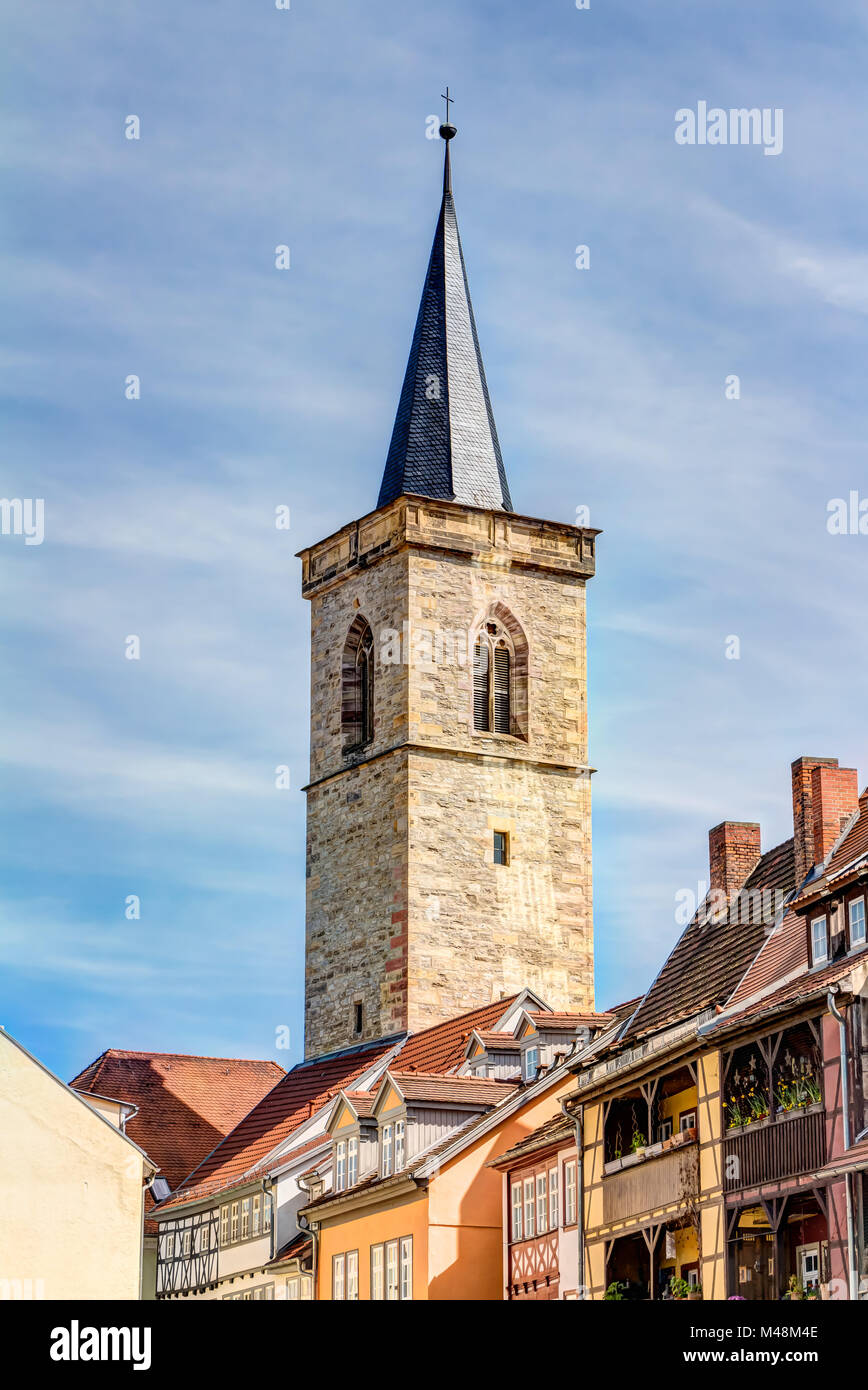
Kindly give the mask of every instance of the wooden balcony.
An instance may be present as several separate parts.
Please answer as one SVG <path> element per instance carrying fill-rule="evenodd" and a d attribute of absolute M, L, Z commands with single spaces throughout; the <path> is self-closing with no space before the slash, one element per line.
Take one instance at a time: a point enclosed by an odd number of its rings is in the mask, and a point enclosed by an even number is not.
<path fill-rule="evenodd" d="M 672 1205 L 683 1205 L 686 1199 L 697 1192 L 698 1174 L 697 1148 L 694 1141 L 668 1151 L 645 1158 L 633 1166 L 605 1176 L 603 1184 L 603 1207 L 605 1224 L 624 1219 L 641 1217 L 655 1210 Z"/>
<path fill-rule="evenodd" d="M 737 1190 L 813 1171 L 823 1166 L 826 1158 L 825 1115 L 821 1109 L 803 1115 L 791 1116 L 726 1132 L 724 1139 L 724 1186 L 727 1191 Z"/>

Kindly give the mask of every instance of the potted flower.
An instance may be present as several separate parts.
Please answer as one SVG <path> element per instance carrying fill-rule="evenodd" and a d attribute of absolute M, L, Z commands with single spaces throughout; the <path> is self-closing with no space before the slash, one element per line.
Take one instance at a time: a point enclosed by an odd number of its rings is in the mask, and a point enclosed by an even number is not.
<path fill-rule="evenodd" d="M 805 1291 L 796 1274 L 792 1274 L 788 1280 L 786 1298 L 792 1301 L 799 1301 L 803 1299 L 805 1295 Z"/>
<path fill-rule="evenodd" d="M 693 1285 L 689 1285 L 688 1301 L 702 1301 L 702 1288 L 701 1284 L 697 1283 Z"/>
<path fill-rule="evenodd" d="M 670 1294 L 672 1299 L 679 1301 L 688 1299 L 690 1292 L 690 1288 L 687 1281 L 682 1278 L 674 1276 L 670 1278 L 669 1284 Z"/>
<path fill-rule="evenodd" d="M 604 1295 L 604 1301 L 624 1301 L 624 1291 L 628 1286 L 626 1282 L 613 1281 L 607 1288 Z"/>

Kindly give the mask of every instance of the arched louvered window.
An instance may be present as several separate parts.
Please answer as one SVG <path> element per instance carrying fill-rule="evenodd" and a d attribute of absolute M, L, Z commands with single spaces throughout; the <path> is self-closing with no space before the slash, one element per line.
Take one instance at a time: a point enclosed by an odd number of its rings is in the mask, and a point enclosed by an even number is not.
<path fill-rule="evenodd" d="M 511 644 L 505 630 L 497 622 L 487 622 L 478 634 L 474 646 L 473 679 L 474 728 L 478 731 L 508 734 L 512 732 L 511 714 L 512 662 Z"/>
<path fill-rule="evenodd" d="M 374 647 L 372 630 L 366 620 L 360 616 L 353 621 L 344 649 L 342 665 L 342 693 L 341 716 L 344 747 L 345 751 L 364 746 L 373 739 L 374 689 Z"/>

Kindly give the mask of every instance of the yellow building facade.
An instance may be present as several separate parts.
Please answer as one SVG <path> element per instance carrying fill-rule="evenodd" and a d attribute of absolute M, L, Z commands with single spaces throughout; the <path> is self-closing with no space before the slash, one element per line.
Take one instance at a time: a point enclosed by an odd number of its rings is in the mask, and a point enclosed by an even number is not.
<path fill-rule="evenodd" d="M 50 1072 L 7 1033 L 0 1031 L 0 1167 L 4 1196 L 3 1228 L 0 1243 L 0 1299 L 138 1299 L 141 1292 L 144 1183 L 156 1169 L 144 1153 L 108 1118 L 113 1109 L 119 1118 L 122 1108 L 106 1100 L 98 1111 Z"/>

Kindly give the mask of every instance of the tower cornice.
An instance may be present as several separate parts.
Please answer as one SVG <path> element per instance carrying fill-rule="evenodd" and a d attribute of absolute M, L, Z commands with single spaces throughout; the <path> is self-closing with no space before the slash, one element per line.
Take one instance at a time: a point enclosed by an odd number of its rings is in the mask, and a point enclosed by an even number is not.
<path fill-rule="evenodd" d="M 594 575 L 597 529 L 535 518 L 512 512 L 495 512 L 441 499 L 410 494 L 364 516 L 298 553 L 303 568 L 301 593 L 308 598 L 332 584 L 341 582 L 350 571 L 367 569 L 404 547 L 431 550 L 485 563 L 551 572 L 582 582 Z"/>

